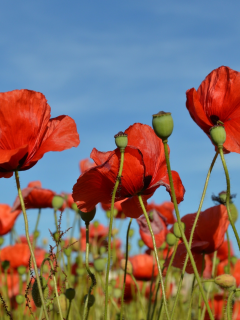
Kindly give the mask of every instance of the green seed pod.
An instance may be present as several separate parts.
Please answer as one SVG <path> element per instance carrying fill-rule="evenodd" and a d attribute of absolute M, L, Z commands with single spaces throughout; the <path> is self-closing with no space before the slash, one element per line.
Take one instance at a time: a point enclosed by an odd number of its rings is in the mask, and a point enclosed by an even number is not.
<path fill-rule="evenodd" d="M 80 276 L 83 276 L 86 272 L 85 268 L 80 268 L 80 267 L 76 269 L 76 273 Z"/>
<path fill-rule="evenodd" d="M 52 207 L 56 210 L 60 209 L 63 205 L 64 203 L 64 198 L 62 196 L 56 195 L 55 195 L 52 200 Z"/>
<path fill-rule="evenodd" d="M 4 271 L 6 271 L 10 266 L 10 262 L 7 260 L 3 260 L 5 261 L 2 261 L 1 265 Z"/>
<path fill-rule="evenodd" d="M 94 261 L 94 267 L 97 272 L 103 272 L 101 271 L 105 270 L 106 263 L 106 259 L 104 258 L 99 258 L 101 257 L 97 258 Z"/>
<path fill-rule="evenodd" d="M 215 280 L 214 280 L 217 285 L 224 289 L 226 289 L 231 290 L 236 288 L 236 280 L 232 275 L 228 274 L 223 274 L 221 275 L 216 277 Z"/>
<path fill-rule="evenodd" d="M 172 233 L 168 233 L 166 237 L 166 241 L 167 243 L 170 247 L 174 246 L 177 241 L 177 240 L 176 236 Z"/>
<path fill-rule="evenodd" d="M 16 299 L 17 304 L 20 305 L 24 303 L 25 299 L 25 297 L 23 295 L 19 294 L 18 294 L 15 299 Z"/>
<path fill-rule="evenodd" d="M 238 260 L 239 259 L 235 256 L 233 256 L 230 258 L 230 261 L 234 266 Z"/>
<path fill-rule="evenodd" d="M 154 130 L 156 135 L 161 139 L 163 140 L 163 141 L 168 139 L 168 137 L 172 134 L 173 128 L 174 127 L 173 120 L 171 114 L 172 113 L 167 113 L 162 111 L 158 113 L 153 115 L 152 124 Z"/>
<path fill-rule="evenodd" d="M 88 303 L 88 308 L 90 308 L 94 305 L 95 301 L 95 299 L 94 295 L 90 294 L 89 296 Z M 88 295 L 86 294 L 84 297 L 84 304 L 86 300 Z"/>
<path fill-rule="evenodd" d="M 76 213 L 80 213 L 80 210 L 78 208 L 76 203 L 74 201 L 74 204 L 73 202 L 71 207 Z"/>
<path fill-rule="evenodd" d="M 54 238 L 56 242 L 58 242 L 60 238 L 60 234 L 59 231 L 57 231 L 53 233 L 53 238 Z"/>
<path fill-rule="evenodd" d="M 141 248 L 145 245 L 142 239 L 140 239 L 139 238 L 138 243 L 139 248 Z"/>
<path fill-rule="evenodd" d="M 164 259 L 160 259 L 159 261 L 161 269 L 163 269 L 163 268 L 165 261 Z"/>
<path fill-rule="evenodd" d="M 98 227 L 100 223 L 98 222 L 100 221 L 95 220 L 93 223 L 93 225 L 96 229 Z"/>
<path fill-rule="evenodd" d="M 36 278 L 35 280 L 32 287 L 32 296 L 35 306 L 39 308 L 43 305 L 42 304 L 38 287 Z M 39 276 L 43 293 L 44 300 L 47 300 L 48 298 L 49 290 L 47 282 L 47 280 L 41 276 Z"/>
<path fill-rule="evenodd" d="M 4 238 L 2 237 L 0 237 L 0 245 L 1 247 L 4 243 Z"/>
<path fill-rule="evenodd" d="M 73 300 L 75 297 L 75 289 L 73 288 L 68 288 L 65 293 L 66 298 L 69 300 Z"/>
<path fill-rule="evenodd" d="M 167 244 L 166 242 L 163 242 L 159 249 L 162 250 L 164 250 L 166 248 Z"/>
<path fill-rule="evenodd" d="M 234 203 L 230 203 L 229 205 L 232 218 L 234 224 L 237 220 L 238 218 L 238 211 Z"/>
<path fill-rule="evenodd" d="M 116 145 L 120 150 L 124 150 L 126 147 L 128 143 L 128 137 L 126 133 L 120 131 L 119 133 L 114 136 L 115 140 L 115 143 Z"/>
<path fill-rule="evenodd" d="M 68 257 L 70 257 L 72 252 L 72 248 L 71 247 L 67 247 L 69 248 L 64 249 L 64 254 Z"/>
<path fill-rule="evenodd" d="M 114 288 L 113 290 L 113 294 L 114 298 L 119 299 L 121 297 L 122 291 L 120 288 Z"/>
<path fill-rule="evenodd" d="M 132 238 L 134 234 L 134 229 L 130 229 L 129 232 L 129 238 Z"/>
<path fill-rule="evenodd" d="M 17 269 L 19 275 L 21 275 L 25 274 L 27 269 L 26 268 L 25 266 L 19 266 Z"/>
<path fill-rule="evenodd" d="M 181 238 L 181 234 L 179 226 L 177 222 L 175 223 L 174 223 L 173 227 L 173 231 L 174 235 L 178 238 Z M 182 221 L 181 224 L 182 227 L 184 232 L 185 232 L 185 225 Z"/>
<path fill-rule="evenodd" d="M 209 130 L 211 138 L 212 141 L 214 145 L 219 146 L 217 147 L 223 146 L 224 143 L 226 139 L 226 132 L 224 126 L 220 125 L 215 125 L 217 126 L 214 126 Z"/>
<path fill-rule="evenodd" d="M 104 255 L 102 254 L 106 253 L 106 247 L 102 246 L 99 248 L 100 255 Z"/>
<path fill-rule="evenodd" d="M 95 216 L 96 212 L 96 208 L 95 208 L 89 212 L 84 212 L 80 211 L 80 213 L 82 220 L 86 221 L 84 222 L 89 222 L 93 220 Z"/>
<path fill-rule="evenodd" d="M 35 230 L 33 233 L 34 238 L 37 239 L 40 235 L 40 231 L 39 230 Z"/>

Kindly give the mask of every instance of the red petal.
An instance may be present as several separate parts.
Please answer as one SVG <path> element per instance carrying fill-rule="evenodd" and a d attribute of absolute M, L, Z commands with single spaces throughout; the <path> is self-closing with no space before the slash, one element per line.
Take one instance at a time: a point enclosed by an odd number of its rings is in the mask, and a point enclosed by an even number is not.
<path fill-rule="evenodd" d="M 143 213 L 143 211 L 140 205 L 139 200 L 137 196 L 133 196 L 126 200 L 121 203 L 122 208 L 124 213 L 127 217 L 134 218 L 139 218 Z M 147 207 L 147 199 L 153 195 L 146 195 L 148 196 L 142 195 L 142 198 L 145 208 Z"/>
<path fill-rule="evenodd" d="M 55 118 L 50 119 L 48 124 L 48 128 L 44 136 L 43 140 L 39 149 L 31 160 L 32 162 L 37 161 L 42 158 L 45 153 L 51 151 L 62 151 L 68 149 L 72 147 L 77 147 L 80 142 L 75 122 L 71 117 L 62 115 Z"/>
<path fill-rule="evenodd" d="M 95 147 L 92 151 L 90 156 L 93 161 L 94 161 L 96 165 L 100 165 L 107 161 L 107 160 L 111 154 L 112 152 L 113 151 L 103 152 L 98 151 Z"/>
<path fill-rule="evenodd" d="M 14 225 L 16 219 L 21 212 L 21 210 L 17 210 L 13 212 L 11 212 L 11 208 L 9 205 L 5 204 L 0 204 L 0 236 L 7 234 L 11 230 Z"/>

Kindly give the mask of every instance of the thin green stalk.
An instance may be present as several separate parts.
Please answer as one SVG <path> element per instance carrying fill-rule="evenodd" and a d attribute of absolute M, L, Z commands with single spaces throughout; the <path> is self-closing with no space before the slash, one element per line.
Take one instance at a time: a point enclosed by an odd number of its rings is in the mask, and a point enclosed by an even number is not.
<path fill-rule="evenodd" d="M 87 297 L 84 304 L 83 320 L 86 320 L 88 316 L 89 310 L 88 304 L 89 298 L 90 295 L 93 288 L 96 284 L 96 279 L 94 274 L 90 271 L 89 264 L 89 222 L 87 221 L 85 222 L 86 228 L 86 257 L 85 261 L 86 267 L 87 272 L 92 281 L 92 283 L 88 291 Z"/>
<path fill-rule="evenodd" d="M 39 319 L 40 320 L 42 320 L 43 306 L 42 306 L 40 310 Z"/>
<path fill-rule="evenodd" d="M 165 292 L 163 280 L 161 268 L 158 256 L 154 234 L 152 230 L 151 224 L 146 210 L 141 196 L 139 193 L 138 197 L 139 201 L 140 204 L 146 220 L 147 222 L 148 227 L 151 234 L 153 245 L 154 249 L 155 257 L 157 264 L 160 280 L 162 289 L 163 301 L 166 313 L 167 318 L 168 320 L 170 319 L 168 310 L 167 305 L 166 297 Z"/>
<path fill-rule="evenodd" d="M 152 291 L 154 276 L 154 270 L 155 264 L 154 262 L 152 269 L 151 281 L 150 288 L 149 301 L 148 305 L 147 320 L 149 319 L 151 309 L 152 301 L 152 296 L 153 292 Z"/>
<path fill-rule="evenodd" d="M 202 319 L 201 318 L 201 295 L 199 295 L 198 304 L 198 320 Z M 201 277 L 201 281 L 202 280 L 204 268 L 205 266 L 205 254 L 203 254 L 202 261 Z"/>
<path fill-rule="evenodd" d="M 124 296 L 125 288 L 126 278 L 127 270 L 128 254 L 128 250 L 129 236 L 129 232 L 131 225 L 132 221 L 132 217 L 129 222 L 128 229 L 127 228 L 126 243 L 126 254 L 125 261 L 124 276 L 122 292 L 121 301 L 120 318 L 120 320 L 122 320 L 123 312 L 123 306 Z"/>
<path fill-rule="evenodd" d="M 232 219 L 232 215 L 231 215 L 229 203 L 230 199 L 230 179 L 226 163 L 223 152 L 223 146 L 219 147 L 218 148 L 221 158 L 225 174 L 227 186 L 227 191 L 226 204 L 228 215 L 229 220 L 231 225 L 234 232 L 235 237 L 237 241 L 239 249 L 240 251 L 240 241 L 239 236 L 234 223 Z"/>
<path fill-rule="evenodd" d="M 228 249 L 228 263 L 227 268 L 228 266 L 228 272 L 226 273 L 230 274 L 230 264 L 231 260 L 230 262 L 231 256 L 230 241 L 229 234 L 228 233 L 228 229 L 226 232 L 227 239 Z"/>
<path fill-rule="evenodd" d="M 63 320 L 63 316 L 62 314 L 61 307 L 59 299 L 57 284 L 56 278 L 55 275 L 55 270 L 51 259 L 49 258 L 45 258 L 41 264 L 40 270 L 40 274 L 42 277 L 44 263 L 45 263 L 47 260 L 50 265 L 51 269 L 51 270 L 50 274 L 52 275 L 54 283 L 55 296 L 56 296 L 58 307 L 59 311 L 60 319 Z"/>
<path fill-rule="evenodd" d="M 178 240 L 174 246 L 174 250 L 171 256 L 171 257 L 167 271 L 165 278 L 165 286 L 167 289 L 167 281 L 168 277 L 173 261 L 176 254 L 178 245 Z M 160 286 L 159 282 L 158 284 L 154 305 L 152 316 L 151 320 L 152 319 L 154 319 L 154 314 L 156 306 L 157 298 L 157 296 Z M 159 309 L 158 315 L 156 319 L 160 319 L 162 311 L 162 305 Z"/>
<path fill-rule="evenodd" d="M 177 221 L 179 226 L 180 231 L 182 240 L 183 240 L 185 246 L 191 262 L 199 287 L 201 293 L 205 304 L 206 304 L 207 309 L 211 320 L 214 320 L 212 313 L 205 295 L 198 272 L 193 256 L 184 232 L 182 227 L 181 220 L 180 216 L 176 199 L 175 191 L 173 183 L 172 175 L 169 158 L 168 151 L 167 140 L 166 140 L 164 141 L 163 142 L 164 146 L 165 156 L 170 185 L 171 190 L 172 200 L 174 204 L 175 212 L 177 217 Z M 217 155 L 214 156 L 217 157 Z"/>
<path fill-rule="evenodd" d="M 146 315 L 144 307 L 142 302 L 140 289 L 138 284 L 135 278 L 132 273 L 130 275 L 132 279 L 133 280 L 136 287 L 137 288 L 138 298 L 140 302 L 140 307 L 141 305 L 142 312 L 144 316 L 145 319 Z"/>
<path fill-rule="evenodd" d="M 108 258 L 106 275 L 105 290 L 105 305 L 104 316 L 104 320 L 107 320 L 108 316 L 108 291 L 109 273 L 110 269 L 111 251 L 111 237 L 112 231 L 113 215 L 115 198 L 116 194 L 120 181 L 123 169 L 124 157 L 124 153 L 125 149 L 120 149 L 121 158 L 120 159 L 120 165 L 118 174 L 117 178 L 113 191 L 111 203 L 110 220 L 109 224 L 108 241 Z"/>
<path fill-rule="evenodd" d="M 49 319 L 45 302 L 43 295 L 40 279 L 38 273 L 37 265 L 31 243 L 29 235 L 29 231 L 27 215 L 23 198 L 20 186 L 19 174 L 17 170 L 15 172 L 16 186 L 17 184 L 18 193 L 21 205 L 24 218 L 25 228 L 26 237 L 30 251 L 33 264 L 33 266 L 37 282 L 39 292 L 41 301 L 43 306 L 44 312 L 44 313 L 46 320 L 50 320 Z"/>
<path fill-rule="evenodd" d="M 232 290 L 228 297 L 227 304 L 227 320 L 232 320 L 232 300 L 234 295 L 237 291 L 236 289 L 234 290 Z"/>
<path fill-rule="evenodd" d="M 38 214 L 34 230 L 33 235 L 34 236 L 33 241 L 33 249 L 35 248 L 37 240 L 37 238 L 35 238 L 35 232 L 37 232 L 38 227 L 41 214 L 41 208 L 39 208 Z"/>
<path fill-rule="evenodd" d="M 70 311 L 72 302 L 72 300 L 69 300 L 69 305 L 68 309 L 67 316 L 66 320 L 70 319 L 69 318 Z"/>

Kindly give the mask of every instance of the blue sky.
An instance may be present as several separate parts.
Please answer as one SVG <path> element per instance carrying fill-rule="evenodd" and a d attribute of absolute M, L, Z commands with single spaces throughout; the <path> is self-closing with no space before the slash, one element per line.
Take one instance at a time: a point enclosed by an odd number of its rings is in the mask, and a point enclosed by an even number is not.
<path fill-rule="evenodd" d="M 93 147 L 103 151 L 115 149 L 114 136 L 119 130 L 123 131 L 136 121 L 151 125 L 152 114 L 162 110 L 172 112 L 175 128 L 169 140 L 172 169 L 178 171 L 186 190 L 185 200 L 180 206 L 181 215 L 197 211 L 206 174 L 214 154 L 214 149 L 208 138 L 191 119 L 185 106 L 186 90 L 193 87 L 197 88 L 207 75 L 222 64 L 240 72 L 240 26 L 239 17 L 240 3 L 236 1 L 206 1 L 196 2 L 190 1 L 152 2 L 142 1 L 88 1 L 83 2 L 47 1 L 26 1 L 17 2 L 2 2 L 0 14 L 0 92 L 26 88 L 41 92 L 46 96 L 54 117 L 65 113 L 76 120 L 81 142 L 79 147 L 59 153 L 47 153 L 36 166 L 20 175 L 22 187 L 26 186 L 29 181 L 41 180 L 43 187 L 52 189 L 57 192 L 66 191 L 70 192 L 79 175 L 78 163 L 82 159 L 88 157 Z M 225 180 L 220 161 L 218 160 L 210 181 L 203 209 L 212 206 L 211 195 L 225 189 Z M 240 178 L 240 154 L 230 154 L 226 156 L 231 178 L 232 192 L 238 194 L 235 202 L 240 210 L 239 182 Z M 15 180 L 11 179 L 0 179 L 0 202 L 12 204 L 16 195 Z M 53 230 L 53 220 L 51 211 L 47 210 L 42 214 L 41 226 L 43 236 L 47 234 L 46 225 Z M 155 194 L 153 198 L 158 203 L 170 199 L 163 186 Z M 30 226 L 32 229 L 36 218 L 36 211 L 29 211 Z M 18 233 L 24 233 L 23 221 L 20 217 L 17 222 Z M 100 209 L 96 218 L 103 222 L 107 222 Z"/>

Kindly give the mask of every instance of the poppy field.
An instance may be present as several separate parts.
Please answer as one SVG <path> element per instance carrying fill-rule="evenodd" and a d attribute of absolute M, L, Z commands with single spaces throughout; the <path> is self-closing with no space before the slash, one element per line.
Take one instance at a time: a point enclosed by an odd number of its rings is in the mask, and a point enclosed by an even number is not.
<path fill-rule="evenodd" d="M 0 282 L 0 319 L 91 320 L 189 320 L 240 319 L 240 260 L 238 256 L 240 248 L 240 238 L 235 225 L 238 218 L 238 211 L 234 202 L 225 155 L 231 152 L 240 153 L 240 72 L 222 66 L 208 74 L 197 90 L 193 88 L 186 91 L 186 106 L 192 119 L 207 134 L 206 143 L 211 143 L 213 147 L 212 161 L 209 167 L 199 203 L 195 213 L 189 213 L 180 217 L 178 206 L 184 199 L 185 189 L 179 173 L 171 169 L 169 138 L 174 130 L 174 119 L 170 112 L 161 111 L 153 115 L 151 126 L 141 123 L 134 123 L 124 131 L 118 132 L 114 137 L 117 149 L 103 153 L 93 147 L 89 159 L 79 159 L 80 173 L 71 191 L 59 194 L 43 187 L 40 181 L 31 181 L 24 189 L 19 182 L 25 170 L 30 170 L 48 151 L 60 151 L 79 146 L 80 140 L 75 121 L 65 114 L 51 119 L 51 109 L 42 93 L 24 89 L 0 93 L 0 177 L 15 179 L 18 194 L 13 204 L 0 204 Z M 202 207 L 216 159 L 220 157 L 226 182 L 220 193 L 212 196 L 212 206 L 203 211 Z M 39 219 L 44 208 L 52 208 L 56 229 L 49 231 L 54 245 L 40 244 Z M 172 200 L 156 203 L 150 199 L 159 187 L 164 188 Z M 18 236 L 14 229 L 15 221 L 21 214 L 24 218 L 25 236 Z M 28 209 L 37 209 L 35 228 L 30 232 L 28 222 Z M 108 217 L 108 225 L 104 225 L 95 219 L 98 204 Z M 69 228 L 64 225 L 63 218 L 71 210 L 74 214 L 74 224 Z M 135 218 L 138 225 L 139 239 L 137 243 L 133 242 L 134 229 L 130 226 Z M 238 248 L 234 253 L 229 234 L 230 227 L 233 231 Z M 138 254 L 130 255 L 130 246 L 137 247 Z M 127 230 L 120 230 L 124 219 L 128 222 Z M 11 244 L 7 245 L 4 237 L 11 233 Z M 77 228 L 78 237 L 73 236 Z"/>

